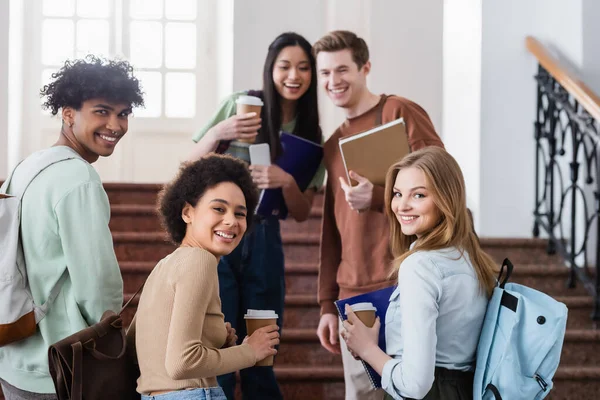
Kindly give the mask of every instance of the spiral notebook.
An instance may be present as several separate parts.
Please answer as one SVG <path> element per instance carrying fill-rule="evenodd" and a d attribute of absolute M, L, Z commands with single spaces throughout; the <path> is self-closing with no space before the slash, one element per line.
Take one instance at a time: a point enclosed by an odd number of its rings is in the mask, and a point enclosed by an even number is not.
<path fill-rule="evenodd" d="M 384 352 L 386 351 L 385 332 L 385 317 L 389 304 L 389 299 L 396 288 L 396 286 L 392 286 L 386 288 L 337 301 L 335 303 L 338 313 L 342 321 L 346 321 L 347 317 L 345 311 L 345 305 L 348 304 L 350 305 L 363 302 L 371 302 L 377 309 L 376 315 L 380 318 L 381 326 L 379 333 L 378 345 Z M 373 387 L 376 388 L 381 388 L 381 377 L 369 364 L 362 360 L 360 360 L 363 365 Z"/>

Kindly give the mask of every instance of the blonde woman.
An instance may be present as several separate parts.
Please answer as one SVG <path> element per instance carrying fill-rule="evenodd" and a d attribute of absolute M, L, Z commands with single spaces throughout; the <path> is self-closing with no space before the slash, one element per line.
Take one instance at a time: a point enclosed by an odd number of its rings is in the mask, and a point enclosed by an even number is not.
<path fill-rule="evenodd" d="M 372 328 L 368 328 L 347 308 L 349 322 L 345 321 L 342 336 L 353 353 L 367 362 L 382 376 L 382 385 L 389 399 L 463 400 L 472 398 L 473 375 L 478 341 L 489 297 L 494 286 L 497 268 L 492 258 L 481 249 L 466 204 L 464 177 L 455 159 L 444 150 L 436 147 L 428 147 L 410 154 L 389 169 L 386 181 L 385 196 L 386 212 L 391 230 L 391 246 L 394 257 L 394 272 L 398 277 L 398 287 L 391 296 L 385 322 L 387 355 L 376 345 L 380 324 L 379 319 Z"/>

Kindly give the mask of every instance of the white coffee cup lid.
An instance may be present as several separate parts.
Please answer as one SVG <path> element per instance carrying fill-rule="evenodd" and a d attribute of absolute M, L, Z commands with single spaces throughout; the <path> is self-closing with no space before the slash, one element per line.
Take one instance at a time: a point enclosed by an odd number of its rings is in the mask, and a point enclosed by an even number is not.
<path fill-rule="evenodd" d="M 236 103 L 241 104 L 251 105 L 258 106 L 263 106 L 263 101 L 259 98 L 254 96 L 242 95 L 237 98 Z"/>
<path fill-rule="evenodd" d="M 361 311 L 377 311 L 376 307 L 370 302 L 364 302 L 360 303 L 356 303 L 352 305 L 351 304 L 351 308 L 354 312 Z"/>
<path fill-rule="evenodd" d="M 277 319 L 278 315 L 272 310 L 260 310 L 248 309 L 246 314 L 244 316 L 245 319 Z"/>

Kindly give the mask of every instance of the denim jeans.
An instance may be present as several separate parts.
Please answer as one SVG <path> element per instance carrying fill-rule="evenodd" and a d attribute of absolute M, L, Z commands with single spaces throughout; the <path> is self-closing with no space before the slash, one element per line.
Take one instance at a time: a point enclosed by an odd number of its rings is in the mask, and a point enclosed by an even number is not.
<path fill-rule="evenodd" d="M 276 217 L 256 218 L 252 229 L 243 239 L 239 246 L 228 256 L 221 257 L 218 267 L 220 294 L 225 321 L 230 322 L 236 330 L 238 337 L 238 343 L 241 343 L 246 335 L 246 327 L 244 317 L 247 309 L 265 309 L 274 310 L 279 316 L 277 323 L 281 330 L 283 318 L 285 289 L 284 268 L 284 260 L 279 221 Z M 283 398 L 275 377 L 272 367 L 251 367 L 240 371 L 242 395 L 244 400 L 279 400 Z M 231 373 L 217 377 L 219 383 L 229 400 L 233 400 L 236 382 L 235 374 Z"/>
<path fill-rule="evenodd" d="M 188 390 L 184 390 L 174 391 L 154 396 L 144 395 L 141 396 L 142 400 L 226 400 L 226 398 L 221 387 L 212 387 L 210 388 L 199 388 Z"/>

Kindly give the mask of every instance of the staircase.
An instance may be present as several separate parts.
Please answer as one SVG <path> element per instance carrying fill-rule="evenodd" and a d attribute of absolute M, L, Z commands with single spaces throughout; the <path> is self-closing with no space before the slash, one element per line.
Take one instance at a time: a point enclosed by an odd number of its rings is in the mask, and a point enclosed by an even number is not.
<path fill-rule="evenodd" d="M 322 195 L 317 195 L 310 219 L 301 224 L 291 221 L 282 222 L 282 232 L 286 262 L 286 307 L 280 351 L 275 361 L 275 371 L 286 400 L 337 400 L 344 399 L 344 389 L 341 356 L 331 354 L 322 348 L 316 335 L 319 318 L 319 309 L 316 297 L 316 286 Z M 566 289 L 567 271 L 559 257 L 546 255 L 546 241 L 534 239 L 482 239 L 483 248 L 500 263 L 507 256 L 515 263 L 514 281 L 542 290 L 566 304 L 570 311 L 560 367 L 555 377 L 555 386 L 548 400 L 578 400 L 597 399 L 600 395 L 600 330 L 595 330 L 591 320 L 592 300 L 581 286 L 574 289 Z M 157 185 L 105 184 L 112 211 L 110 226 L 113 233 L 114 246 L 123 274 L 126 301 L 145 279 L 159 259 L 173 251 L 174 246 L 166 242 L 155 212 L 156 193 L 161 187 Z M 125 316 L 127 325 L 135 312 L 131 308 Z"/>

